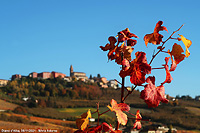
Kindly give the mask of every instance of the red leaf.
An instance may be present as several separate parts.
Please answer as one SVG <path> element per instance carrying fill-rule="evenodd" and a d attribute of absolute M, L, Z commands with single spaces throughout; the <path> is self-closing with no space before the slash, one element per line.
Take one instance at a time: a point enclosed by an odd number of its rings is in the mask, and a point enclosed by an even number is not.
<path fill-rule="evenodd" d="M 127 121 L 127 115 L 121 111 L 129 111 L 130 109 L 129 105 L 128 105 L 124 103 L 117 104 L 117 102 L 113 99 L 112 98 L 110 105 L 111 103 L 111 107 L 108 105 L 107 107 L 112 111 L 116 113 L 117 119 L 119 123 L 119 124 L 126 125 Z"/>
<path fill-rule="evenodd" d="M 124 65 L 123 70 L 127 71 L 130 67 L 130 64 L 128 60 L 127 59 L 123 59 L 122 63 L 123 67 Z"/>
<path fill-rule="evenodd" d="M 113 130 L 112 126 L 108 125 L 107 123 L 103 122 L 102 125 L 103 129 L 105 132 L 112 131 L 113 131 Z"/>
<path fill-rule="evenodd" d="M 128 39 L 127 42 L 127 46 L 135 46 L 137 42 L 137 40 L 132 39 Z"/>
<path fill-rule="evenodd" d="M 142 125 L 141 124 L 141 120 L 142 118 L 139 112 L 139 110 L 137 110 L 135 124 L 134 122 L 134 127 L 132 128 L 137 128 L 138 130 L 141 129 Z"/>
<path fill-rule="evenodd" d="M 114 132 L 112 126 L 108 125 L 107 123 L 103 122 L 102 124 L 95 127 L 91 128 L 86 131 L 88 133 L 95 133 L 103 131 L 102 130 L 106 132 L 110 131 L 113 132 Z"/>
<path fill-rule="evenodd" d="M 130 76 L 130 79 L 131 83 L 135 84 L 136 85 L 143 85 L 141 84 L 145 83 L 145 76 L 146 74 L 150 74 L 151 72 L 151 66 L 147 63 L 146 54 L 147 53 L 141 52 L 137 52 L 135 53 L 136 57 L 130 64 L 130 65 L 129 69 L 125 70 L 121 70 L 119 74 L 122 77 Z"/>
<path fill-rule="evenodd" d="M 174 71 L 176 69 L 177 65 L 173 59 L 172 58 L 172 63 L 169 71 Z"/>
<path fill-rule="evenodd" d="M 118 42 L 125 42 L 123 41 L 128 40 L 133 37 L 138 38 L 135 34 L 131 33 L 130 32 L 128 28 L 126 28 L 126 29 L 119 32 L 118 33 Z"/>
<path fill-rule="evenodd" d="M 129 32 L 131 31 L 127 28 L 126 29 L 119 32 L 118 34 L 121 34 L 128 38 L 132 38 L 133 37 L 137 38 L 139 37 L 134 34 Z"/>
<path fill-rule="evenodd" d="M 168 103 L 168 101 L 165 97 L 165 90 L 163 85 L 156 87 L 155 84 L 155 77 L 153 76 L 154 77 L 149 76 L 146 80 L 146 82 L 149 84 L 145 85 L 144 90 L 142 90 L 140 97 L 145 100 L 146 104 L 147 102 L 148 107 L 157 107 L 159 105 L 160 101 L 164 103 Z"/>
<path fill-rule="evenodd" d="M 77 130 L 73 133 L 86 133 L 86 131 L 81 130 Z"/>
<path fill-rule="evenodd" d="M 162 65 L 165 67 L 166 73 L 166 78 L 164 82 L 160 84 L 170 83 L 171 83 L 171 82 L 173 79 L 171 76 L 168 65 L 168 62 L 170 57 L 165 57 L 165 60 L 166 64 Z"/>

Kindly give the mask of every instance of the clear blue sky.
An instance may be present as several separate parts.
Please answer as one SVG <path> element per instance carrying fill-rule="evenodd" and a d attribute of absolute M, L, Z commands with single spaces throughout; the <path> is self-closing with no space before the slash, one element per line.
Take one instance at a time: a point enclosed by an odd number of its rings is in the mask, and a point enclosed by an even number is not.
<path fill-rule="evenodd" d="M 198 84 L 200 80 L 199 76 L 200 74 L 199 68 L 200 54 L 199 32 L 200 16 L 199 0 L 177 0 L 159 1 L 160 0 L 147 1 L 141 0 L 136 2 L 132 0 L 125 1 L 117 0 L 113 1 L 109 0 L 94 1 L 82 0 L 77 1 L 61 0 L 5 0 L 0 2 L 0 55 L 1 59 L 0 74 L 0 79 L 9 79 L 14 74 L 18 74 L 27 75 L 32 72 L 55 71 L 64 73 L 69 76 L 69 68 L 72 63 L 75 71 L 85 72 L 88 77 L 91 73 L 93 77 L 99 73 L 108 80 L 113 79 L 120 80 L 119 74 L 120 66 L 112 62 L 107 62 L 107 53 L 100 50 L 99 46 L 106 44 L 109 36 L 116 35 L 118 31 L 128 28 L 139 37 L 138 42 L 135 48 L 134 52 L 139 51 L 147 51 L 147 59 L 149 61 L 156 46 L 149 44 L 147 49 L 143 40 L 144 35 L 148 33 L 152 33 L 156 23 L 162 19 L 169 32 L 160 32 L 165 36 L 164 40 L 175 30 L 185 23 L 184 27 L 173 37 L 177 37 L 178 33 L 183 35 L 192 41 L 192 45 L 189 49 L 192 55 L 179 64 L 176 71 L 172 73 L 173 80 L 171 84 L 165 84 L 166 93 L 173 96 L 180 95 L 189 95 L 193 97 L 200 94 L 200 88 Z M 156 75 L 156 86 L 165 80 L 165 70 L 158 70 L 151 73 Z M 164 56 L 161 55 L 154 60 L 153 67 L 158 67 L 164 64 Z M 170 41 L 166 44 L 170 47 L 173 45 L 174 41 Z M 126 78 L 126 85 L 131 86 L 128 78 Z M 182 42 L 177 43 L 183 46 Z"/>

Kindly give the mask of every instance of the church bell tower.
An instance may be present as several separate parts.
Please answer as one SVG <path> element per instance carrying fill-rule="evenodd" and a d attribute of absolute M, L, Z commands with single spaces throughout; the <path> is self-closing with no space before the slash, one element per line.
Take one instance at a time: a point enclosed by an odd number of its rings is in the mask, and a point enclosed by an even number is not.
<path fill-rule="evenodd" d="M 70 77 L 74 76 L 73 75 L 73 66 L 71 64 L 70 69 Z"/>

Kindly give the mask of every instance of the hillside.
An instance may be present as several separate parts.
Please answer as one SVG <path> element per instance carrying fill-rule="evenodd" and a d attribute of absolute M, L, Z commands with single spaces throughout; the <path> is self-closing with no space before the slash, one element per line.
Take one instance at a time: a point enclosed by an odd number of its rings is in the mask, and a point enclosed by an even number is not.
<path fill-rule="evenodd" d="M 2 93 L 1 94 L 2 97 L 8 101 L 0 100 L 0 109 L 5 110 L 12 110 L 19 105 L 23 107 L 27 110 L 27 114 L 31 116 L 36 116 L 45 118 L 62 119 L 70 120 L 75 121 L 75 119 L 83 113 L 85 109 L 91 108 L 92 112 L 96 110 L 96 103 L 100 103 L 100 111 L 104 112 L 103 111 L 107 110 L 107 105 L 109 105 L 111 99 L 115 99 L 118 103 L 120 100 L 120 89 L 114 90 L 116 89 L 110 88 L 104 89 L 99 87 L 98 84 L 90 84 L 79 81 L 73 82 L 67 82 L 60 79 L 39 80 L 33 79 L 23 79 L 16 82 L 11 82 L 5 87 L 1 89 Z M 187 100 L 179 99 L 175 104 L 172 100 L 167 104 L 162 104 L 155 108 L 149 108 L 146 104 L 140 97 L 140 91 L 135 91 L 126 99 L 126 103 L 130 105 L 131 109 L 131 113 L 135 114 L 139 108 L 143 119 L 151 120 L 148 122 L 142 122 L 144 128 L 150 125 L 155 124 L 162 124 L 166 126 L 172 125 L 178 129 L 191 130 L 200 130 L 200 102 L 193 100 Z M 112 124 L 115 124 L 115 116 L 113 112 L 109 112 L 106 116 L 100 120 L 105 121 Z M 27 96 L 29 95 L 33 98 L 29 101 L 25 101 L 21 100 L 23 96 Z M 33 103 L 35 99 L 39 100 L 37 104 Z M 66 126 L 75 127 L 75 124 Z M 11 95 L 4 95 L 4 93 L 13 94 Z M 129 121 L 129 123 L 134 123 L 133 121 Z"/>
<path fill-rule="evenodd" d="M 18 105 L 8 102 L 4 100 L 1 100 L 0 98 L 0 110 L 12 110 L 18 106 Z"/>

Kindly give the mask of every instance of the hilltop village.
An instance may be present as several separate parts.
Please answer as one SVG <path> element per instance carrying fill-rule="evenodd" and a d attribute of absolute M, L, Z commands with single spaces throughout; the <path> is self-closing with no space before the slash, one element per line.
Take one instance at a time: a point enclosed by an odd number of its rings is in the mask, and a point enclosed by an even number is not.
<path fill-rule="evenodd" d="M 33 72 L 31 73 L 26 76 L 19 74 L 15 74 L 11 76 L 11 81 L 23 78 L 37 78 L 38 80 L 41 79 L 57 78 L 59 77 L 66 81 L 71 82 L 74 80 L 79 80 L 85 82 L 95 83 L 95 82 L 99 84 L 101 88 L 106 88 L 111 87 L 115 89 L 119 88 L 118 87 L 118 85 L 117 81 L 113 80 L 109 80 L 109 81 L 104 77 L 97 75 L 97 77 L 93 77 L 91 76 L 88 78 L 84 72 L 74 72 L 73 66 L 71 64 L 70 69 L 70 75 L 68 76 L 66 76 L 66 74 L 59 72 L 51 71 L 53 72 L 40 72 L 42 73 Z M 6 86 L 9 80 L 1 79 L 0 80 L 0 87 Z"/>

